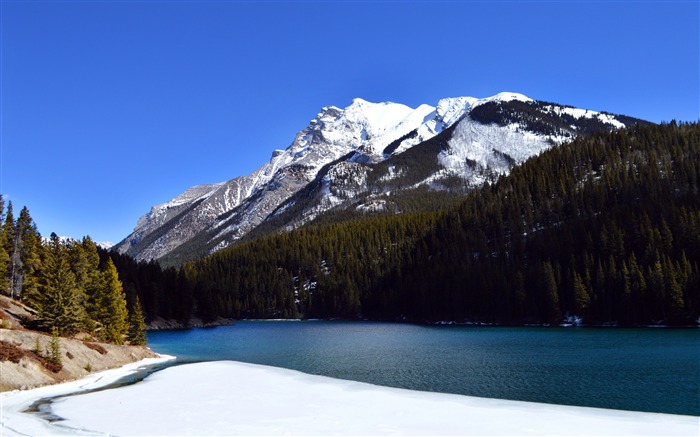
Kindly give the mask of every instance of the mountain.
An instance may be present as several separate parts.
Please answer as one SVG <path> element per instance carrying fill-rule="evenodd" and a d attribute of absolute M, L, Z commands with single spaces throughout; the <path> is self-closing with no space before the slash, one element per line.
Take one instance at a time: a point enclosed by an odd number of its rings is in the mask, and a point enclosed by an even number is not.
<path fill-rule="evenodd" d="M 662 325 L 698 326 L 700 317 L 700 124 L 673 123 L 597 132 L 543 152 L 512 169 L 508 175 L 470 191 L 451 209 L 401 214 L 380 214 L 349 220 L 320 223 L 241 242 L 178 268 L 163 269 L 158 263 L 138 263 L 126 255 L 112 254 L 126 289 L 138 290 L 145 314 L 151 318 L 212 321 L 220 317 L 238 319 L 264 318 L 355 319 L 425 322 L 493 323 L 503 325 L 544 324 L 571 324 L 633 326 Z"/>
<path fill-rule="evenodd" d="M 133 233 L 113 247 L 120 253 L 129 255 L 139 260 L 159 260 L 168 264 L 177 264 L 212 253 L 248 236 L 283 229 L 293 229 L 329 213 L 356 215 L 374 212 L 402 212 L 440 207 L 444 199 L 453 198 L 487 181 L 493 181 L 530 157 L 582 134 L 603 130 L 612 130 L 642 122 L 636 119 L 538 101 L 516 93 L 502 93 L 485 99 L 465 97 L 443 99 L 435 106 L 421 105 L 414 109 L 398 103 L 373 103 L 357 98 L 344 110 L 334 106 L 324 107 L 286 150 L 275 150 L 267 163 L 251 174 L 220 183 L 194 186 L 170 201 L 154 207 L 138 221 Z"/>

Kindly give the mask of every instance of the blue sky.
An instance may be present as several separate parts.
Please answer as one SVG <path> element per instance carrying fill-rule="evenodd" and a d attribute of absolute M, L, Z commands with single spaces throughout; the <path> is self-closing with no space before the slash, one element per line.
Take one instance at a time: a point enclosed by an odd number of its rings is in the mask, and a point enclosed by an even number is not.
<path fill-rule="evenodd" d="M 462 96 L 487 97 L 502 91 L 520 92 L 536 99 L 633 116 L 653 121 L 699 120 L 700 8 L 698 1 L 381 1 L 304 2 L 300 1 L 245 2 L 231 1 L 0 1 L 1 24 L 1 109 L 0 192 L 13 203 L 16 211 L 26 204 L 41 233 L 117 242 L 129 234 L 142 214 L 197 184 L 218 182 L 249 173 L 268 160 L 273 149 L 286 148 L 324 105 L 347 106 L 355 96 L 371 101 L 394 101 L 415 107 L 422 103 L 435 105 L 440 98 Z"/>

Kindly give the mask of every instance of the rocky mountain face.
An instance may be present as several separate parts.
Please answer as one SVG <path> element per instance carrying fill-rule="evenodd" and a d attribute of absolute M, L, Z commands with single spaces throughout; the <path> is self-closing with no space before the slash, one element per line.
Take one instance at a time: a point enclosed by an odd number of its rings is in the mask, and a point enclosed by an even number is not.
<path fill-rule="evenodd" d="M 139 220 L 132 234 L 113 247 L 140 260 L 159 260 L 172 264 L 206 255 L 256 233 L 293 229 L 327 213 L 362 214 L 385 211 L 401 212 L 407 209 L 421 209 L 406 200 L 418 192 L 435 193 L 428 198 L 439 198 L 446 193 L 455 196 L 509 171 L 513 166 L 546 149 L 588 132 L 621 128 L 641 120 L 538 101 L 516 93 L 502 93 L 486 99 L 463 97 L 442 99 L 436 106 L 422 105 L 415 109 L 396 103 L 371 103 L 357 98 L 347 108 L 325 107 L 285 150 L 275 150 L 267 163 L 248 176 L 241 176 L 222 183 L 195 186 L 168 202 L 155 206 Z"/>

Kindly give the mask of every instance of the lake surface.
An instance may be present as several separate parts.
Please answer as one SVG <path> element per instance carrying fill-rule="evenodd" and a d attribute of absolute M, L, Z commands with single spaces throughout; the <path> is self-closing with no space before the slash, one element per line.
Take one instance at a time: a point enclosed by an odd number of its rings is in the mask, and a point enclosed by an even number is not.
<path fill-rule="evenodd" d="M 149 346 L 156 352 L 175 355 L 180 363 L 220 360 L 233 360 L 293 369 L 308 373 L 395 387 L 486 397 L 549 403 L 700 416 L 700 329 L 530 328 L 435 326 L 366 322 L 307 321 L 298 322 L 243 321 L 231 326 L 198 329 L 149 332 Z"/>

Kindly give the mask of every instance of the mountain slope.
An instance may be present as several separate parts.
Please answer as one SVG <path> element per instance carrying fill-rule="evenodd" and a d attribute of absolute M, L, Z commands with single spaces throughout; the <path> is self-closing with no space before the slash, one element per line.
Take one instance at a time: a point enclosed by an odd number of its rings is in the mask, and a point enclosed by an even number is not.
<path fill-rule="evenodd" d="M 228 246 L 256 230 L 293 229 L 330 211 L 346 211 L 350 214 L 383 211 L 399 212 L 405 210 L 397 199 L 409 197 L 416 189 L 459 193 L 508 172 L 511 167 L 540 152 L 584 132 L 615 129 L 638 120 L 536 101 L 516 93 L 502 93 L 486 99 L 466 97 L 442 99 L 436 107 L 421 105 L 415 109 L 396 103 L 371 103 L 357 98 L 347 108 L 325 107 L 296 138 L 287 149 L 274 151 L 270 161 L 250 175 L 238 177 L 226 182 L 193 187 L 169 202 L 154 207 L 140 219 L 133 233 L 115 246 L 116 250 L 142 260 L 158 259 L 174 265 Z"/>
<path fill-rule="evenodd" d="M 457 208 L 443 212 L 376 216 L 348 222 L 311 226 L 233 246 L 185 266 L 189 286 L 196 290 L 197 307 L 204 318 L 220 316 L 239 318 L 361 318 L 373 320 L 448 321 L 508 324 L 583 324 L 636 326 L 654 324 L 696 325 L 700 319 L 700 186 L 700 127 L 696 124 L 672 124 L 596 133 L 547 151 L 519 166 L 496 183 L 471 191 Z"/>

